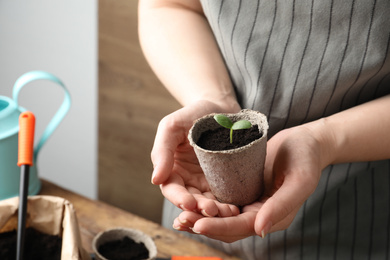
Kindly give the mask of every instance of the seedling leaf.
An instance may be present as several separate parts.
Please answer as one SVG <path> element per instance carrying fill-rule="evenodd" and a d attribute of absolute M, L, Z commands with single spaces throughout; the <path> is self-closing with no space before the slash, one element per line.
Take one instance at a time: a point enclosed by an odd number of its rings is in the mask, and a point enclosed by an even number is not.
<path fill-rule="evenodd" d="M 234 130 L 247 129 L 251 128 L 251 126 L 252 126 L 250 122 L 246 120 L 241 120 L 236 122 L 232 125 L 232 129 Z"/>
<path fill-rule="evenodd" d="M 252 126 L 250 122 L 246 120 L 241 120 L 234 123 L 231 120 L 231 119 L 226 116 L 222 114 L 216 114 L 218 115 L 214 115 L 214 118 L 218 124 L 219 124 L 223 127 L 230 129 L 230 143 L 233 143 L 233 130 L 248 129 Z"/>
<path fill-rule="evenodd" d="M 233 125 L 233 123 L 230 118 L 227 117 L 227 116 L 220 114 L 218 114 L 214 116 L 214 118 L 217 122 L 219 124 L 224 127 L 228 129 L 231 129 Z"/>

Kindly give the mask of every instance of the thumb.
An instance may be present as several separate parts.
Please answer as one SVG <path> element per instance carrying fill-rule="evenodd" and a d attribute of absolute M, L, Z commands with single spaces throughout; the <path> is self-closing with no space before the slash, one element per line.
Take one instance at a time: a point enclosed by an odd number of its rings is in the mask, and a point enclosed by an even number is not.
<path fill-rule="evenodd" d="M 153 171 L 151 181 L 153 184 L 158 185 L 162 184 L 169 179 L 171 171 L 173 167 L 173 156 L 169 150 L 164 151 L 158 150 L 159 153 L 160 151 L 160 155 L 158 159 L 152 159 L 153 165 Z"/>
<path fill-rule="evenodd" d="M 264 238 L 266 234 L 277 231 L 286 229 L 292 222 L 297 213 L 304 202 L 310 195 L 313 192 L 308 186 L 301 182 L 290 181 L 287 179 L 277 191 L 269 199 L 265 201 L 263 205 L 257 213 L 255 223 L 255 230 L 256 234 Z"/>
<path fill-rule="evenodd" d="M 168 123 L 165 117 L 159 124 L 151 153 L 151 158 L 153 165 L 152 184 L 159 185 L 165 182 L 169 177 L 173 167 L 174 163 L 174 155 L 177 147 L 181 141 L 178 137 L 173 125 Z"/>

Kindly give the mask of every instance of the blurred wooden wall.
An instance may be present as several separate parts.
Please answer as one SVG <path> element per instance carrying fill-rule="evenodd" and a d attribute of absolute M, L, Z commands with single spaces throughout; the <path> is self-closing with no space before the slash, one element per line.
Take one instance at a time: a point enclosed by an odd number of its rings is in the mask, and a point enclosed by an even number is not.
<path fill-rule="evenodd" d="M 138 1 L 130 0 L 99 0 L 99 117 L 98 194 L 99 199 L 159 223 L 161 217 L 162 203 L 162 196 L 158 187 L 152 185 L 150 181 L 152 170 L 150 155 L 157 126 L 162 117 L 181 107 L 165 89 L 153 73 L 146 61 L 140 48 L 137 29 L 137 9 Z"/>

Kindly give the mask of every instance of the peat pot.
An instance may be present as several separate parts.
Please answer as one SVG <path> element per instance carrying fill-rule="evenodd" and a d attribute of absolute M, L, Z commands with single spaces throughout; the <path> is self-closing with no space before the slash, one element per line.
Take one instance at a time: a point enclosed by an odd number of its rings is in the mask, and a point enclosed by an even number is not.
<path fill-rule="evenodd" d="M 193 148 L 210 187 L 211 191 L 218 201 L 235 205 L 242 206 L 250 204 L 257 200 L 263 194 L 263 175 L 266 152 L 268 124 L 266 116 L 259 112 L 251 110 L 245 109 L 235 114 L 225 114 L 234 122 L 241 120 L 246 120 L 250 121 L 252 125 L 258 125 L 259 131 L 262 135 L 261 138 L 255 140 L 244 146 L 237 148 L 228 150 L 216 151 L 203 149 L 197 143 L 202 134 L 208 130 L 214 130 L 221 127 L 214 119 L 214 114 L 207 115 L 197 120 L 189 131 L 188 139 Z"/>
<path fill-rule="evenodd" d="M 154 259 L 157 255 L 157 249 L 155 244 L 151 237 L 140 231 L 135 229 L 121 227 L 117 227 L 103 231 L 96 235 L 93 240 L 92 245 L 96 260 L 115 260 L 115 255 L 121 255 L 122 259 L 125 258 L 118 249 L 122 248 L 127 251 L 126 259 Z M 117 244 L 116 246 L 112 245 L 109 246 L 110 250 L 108 250 L 112 257 L 113 258 L 109 257 L 99 250 L 102 245 L 107 245 L 113 242 Z M 144 258 L 139 257 L 141 251 L 145 251 L 143 250 L 148 251 L 148 257 Z M 129 246 L 129 242 L 124 241 L 125 238 L 131 240 Z M 130 258 L 129 255 L 133 255 Z"/>

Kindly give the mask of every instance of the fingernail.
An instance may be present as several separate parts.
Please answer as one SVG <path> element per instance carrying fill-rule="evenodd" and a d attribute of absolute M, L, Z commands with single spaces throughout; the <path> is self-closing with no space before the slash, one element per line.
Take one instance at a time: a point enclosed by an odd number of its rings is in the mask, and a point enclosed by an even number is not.
<path fill-rule="evenodd" d="M 172 225 L 172 227 L 176 230 L 180 230 L 180 226 L 178 226 Z"/>
<path fill-rule="evenodd" d="M 151 183 L 155 185 L 155 179 L 154 181 L 155 175 L 155 171 L 153 171 L 151 179 Z"/>
<path fill-rule="evenodd" d="M 272 226 L 272 222 L 268 222 L 267 224 L 261 232 L 261 236 L 264 240 L 265 237 L 269 232 Z"/>
<path fill-rule="evenodd" d="M 179 217 L 178 219 L 181 224 L 186 224 L 187 222 L 186 218 L 185 220 L 181 220 Z"/>
<path fill-rule="evenodd" d="M 188 209 L 187 209 L 183 204 L 180 204 L 179 207 L 184 211 L 192 211 Z M 194 210 L 194 212 L 195 212 L 195 211 Z"/>
<path fill-rule="evenodd" d="M 195 230 L 194 228 L 190 228 L 192 231 L 193 232 L 197 234 L 201 234 L 201 232 Z"/>
<path fill-rule="evenodd" d="M 201 211 L 202 215 L 206 216 L 207 217 L 211 217 L 211 215 L 209 215 L 203 208 Z"/>

